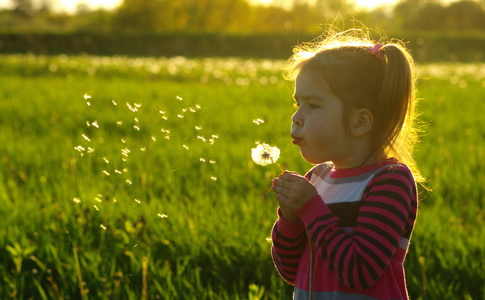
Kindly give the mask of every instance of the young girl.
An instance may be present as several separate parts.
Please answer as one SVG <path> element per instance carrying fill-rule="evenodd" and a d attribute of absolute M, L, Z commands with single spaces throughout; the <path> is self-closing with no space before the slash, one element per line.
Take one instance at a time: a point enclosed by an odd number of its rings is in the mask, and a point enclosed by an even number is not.
<path fill-rule="evenodd" d="M 294 97 L 298 108 L 292 117 L 291 136 L 306 161 L 317 165 L 304 176 L 287 171 L 273 180 L 272 188 L 279 203 L 278 218 L 272 232 L 272 256 L 279 274 L 289 283 L 295 285 L 294 299 L 408 299 L 403 264 L 417 212 L 417 196 L 415 180 L 422 180 L 411 155 L 415 137 L 413 125 L 415 97 L 412 57 L 401 44 L 390 43 L 385 45 L 373 43 L 367 38 L 358 38 L 352 33 L 336 34 L 318 43 L 303 45 L 295 50 L 288 67 L 289 78 L 296 79 Z"/>

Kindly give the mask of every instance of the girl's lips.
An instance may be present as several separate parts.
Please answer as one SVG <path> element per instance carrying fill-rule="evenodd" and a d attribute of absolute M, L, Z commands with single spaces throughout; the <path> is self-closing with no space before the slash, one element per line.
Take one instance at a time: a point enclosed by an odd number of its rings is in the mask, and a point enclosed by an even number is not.
<path fill-rule="evenodd" d="M 302 139 L 292 135 L 292 140 L 293 144 L 298 145 L 300 142 L 301 140 Z"/>

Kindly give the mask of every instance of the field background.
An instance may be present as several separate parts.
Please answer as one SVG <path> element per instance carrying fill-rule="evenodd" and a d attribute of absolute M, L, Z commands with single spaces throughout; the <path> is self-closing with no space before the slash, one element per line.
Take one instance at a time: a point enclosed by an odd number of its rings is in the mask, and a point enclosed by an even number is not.
<path fill-rule="evenodd" d="M 270 232 L 276 217 L 277 204 L 270 190 L 271 179 L 279 174 L 277 167 L 258 167 L 251 162 L 250 151 L 258 140 L 281 148 L 281 165 L 304 174 L 310 166 L 304 162 L 289 137 L 290 119 L 292 112 L 292 85 L 281 79 L 281 61 L 227 58 L 219 59 L 97 57 L 93 56 L 62 56 L 2 55 L 0 59 L 0 277 L 0 299 L 141 299 L 289 299 L 293 290 L 277 274 L 270 257 Z M 483 299 L 485 292 L 484 206 L 485 202 L 485 123 L 483 115 L 485 92 L 485 65 L 477 63 L 418 64 L 422 139 L 415 156 L 432 192 L 422 190 L 419 216 L 405 265 L 410 299 Z"/>

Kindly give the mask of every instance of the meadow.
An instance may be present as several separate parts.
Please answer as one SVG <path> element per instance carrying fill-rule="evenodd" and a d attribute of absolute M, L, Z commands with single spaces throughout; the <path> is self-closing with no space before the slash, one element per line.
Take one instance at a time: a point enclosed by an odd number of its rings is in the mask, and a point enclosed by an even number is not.
<path fill-rule="evenodd" d="M 277 203 L 270 189 L 271 181 L 280 171 L 274 166 L 259 167 L 251 161 L 251 148 L 261 141 L 281 148 L 280 165 L 304 174 L 311 166 L 304 162 L 289 136 L 290 118 L 293 112 L 292 85 L 281 78 L 282 61 L 229 58 L 135 58 L 121 57 L 0 55 L 0 108 L 0 299 L 291 299 L 292 288 L 279 277 L 271 261 L 271 229 L 276 217 Z M 485 63 L 435 63 L 417 65 L 422 143 L 417 146 L 416 159 L 431 191 L 422 188 L 418 219 L 405 265 L 410 299 L 483 299 L 485 292 L 484 206 L 485 202 L 485 123 L 483 115 L 485 92 Z"/>

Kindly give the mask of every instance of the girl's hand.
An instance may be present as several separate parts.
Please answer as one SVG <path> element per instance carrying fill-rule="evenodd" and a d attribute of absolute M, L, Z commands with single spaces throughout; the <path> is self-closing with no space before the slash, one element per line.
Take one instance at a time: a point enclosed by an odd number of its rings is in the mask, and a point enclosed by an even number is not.
<path fill-rule="evenodd" d="M 276 197 L 279 203 L 281 212 L 287 221 L 292 221 L 298 218 L 296 211 L 310 199 L 318 194 L 316 187 L 304 177 L 295 172 L 286 171 L 277 178 L 273 179 L 272 190 L 276 193 Z"/>

